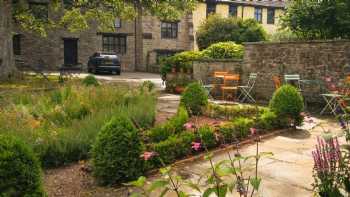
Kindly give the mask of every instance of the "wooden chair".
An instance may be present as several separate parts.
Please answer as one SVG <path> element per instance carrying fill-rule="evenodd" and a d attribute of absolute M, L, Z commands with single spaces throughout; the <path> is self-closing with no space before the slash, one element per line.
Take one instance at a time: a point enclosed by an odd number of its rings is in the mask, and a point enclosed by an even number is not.
<path fill-rule="evenodd" d="M 281 87 L 281 81 L 279 76 L 273 76 L 272 79 L 274 83 L 275 88 L 276 90 Z"/>
<path fill-rule="evenodd" d="M 215 71 L 214 73 L 214 77 L 217 78 L 222 78 L 229 73 L 226 71 Z"/>
<path fill-rule="evenodd" d="M 213 92 L 217 92 L 216 93 L 220 91 L 221 89 L 222 84 L 223 86 L 224 80 L 224 76 L 228 74 L 228 72 L 226 71 L 214 71 L 213 78 L 213 83 L 210 85 L 214 86 L 212 88 L 212 90 L 216 90 Z M 214 95 L 217 96 L 217 94 Z"/>
<path fill-rule="evenodd" d="M 221 88 L 222 92 L 222 99 L 225 100 L 225 94 L 227 91 L 231 91 L 235 94 L 234 96 L 236 99 L 236 96 L 238 88 L 240 77 L 240 75 L 238 74 L 228 74 L 224 76 L 224 83 Z"/>

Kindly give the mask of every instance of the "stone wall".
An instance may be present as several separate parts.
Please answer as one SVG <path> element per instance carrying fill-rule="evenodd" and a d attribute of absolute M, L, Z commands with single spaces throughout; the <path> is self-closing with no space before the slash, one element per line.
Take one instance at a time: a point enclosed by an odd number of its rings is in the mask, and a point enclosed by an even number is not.
<path fill-rule="evenodd" d="M 350 75 L 350 40 L 339 40 L 337 41 L 319 41 L 297 42 L 263 43 L 245 43 L 245 55 L 243 61 L 234 61 L 230 60 L 222 61 L 206 61 L 194 62 L 194 78 L 198 80 L 200 79 L 206 83 L 210 83 L 214 71 L 228 71 L 241 74 L 241 84 L 246 84 L 250 73 L 259 73 L 254 91 L 255 96 L 258 100 L 267 101 L 270 99 L 275 89 L 272 77 L 279 76 L 283 80 L 284 74 L 299 74 L 303 80 L 313 80 L 313 83 L 303 85 L 303 93 L 307 100 L 312 102 L 321 101 L 320 93 L 326 91 L 324 84 L 326 77 L 330 77 L 334 85 L 338 86 L 346 76 Z"/>
<path fill-rule="evenodd" d="M 248 75 L 252 72 L 259 72 L 259 77 L 255 87 L 256 98 L 266 100 L 270 98 L 275 88 L 271 77 L 275 75 L 282 77 L 283 80 L 283 74 L 299 74 L 303 80 L 315 80 L 320 82 L 324 82 L 326 76 L 331 77 L 333 83 L 337 85 L 340 81 L 350 74 L 350 40 L 340 40 L 338 41 L 318 41 L 296 42 L 266 43 L 245 43 L 245 54 L 242 68 L 243 78 L 246 81 Z M 310 100 L 319 100 L 320 98 L 319 94 L 323 91 L 322 86 L 315 83 L 312 85 L 306 85 L 304 88 L 304 93 Z"/>

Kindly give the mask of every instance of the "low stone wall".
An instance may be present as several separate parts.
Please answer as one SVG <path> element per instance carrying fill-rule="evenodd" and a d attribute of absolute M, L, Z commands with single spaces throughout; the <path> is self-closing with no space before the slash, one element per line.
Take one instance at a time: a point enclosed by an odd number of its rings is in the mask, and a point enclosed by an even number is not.
<path fill-rule="evenodd" d="M 205 60 L 197 61 L 193 62 L 193 75 L 194 79 L 198 80 L 202 80 L 205 83 L 212 83 L 213 79 L 213 75 L 215 71 L 227 71 L 231 73 L 243 74 L 241 73 L 242 61 L 240 60 L 230 59 L 224 60 Z"/>
<path fill-rule="evenodd" d="M 194 78 L 209 83 L 210 83 L 214 71 L 228 71 L 241 74 L 241 84 L 246 84 L 250 73 L 259 73 L 254 90 L 255 97 L 259 100 L 268 101 L 272 96 L 275 89 L 272 77 L 277 75 L 283 80 L 284 74 L 299 74 L 303 80 L 313 80 L 313 83 L 304 86 L 303 93 L 307 100 L 312 102 L 321 101 L 320 93 L 325 91 L 324 87 L 325 77 L 331 78 L 331 83 L 338 86 L 345 77 L 350 75 L 350 40 L 337 40 L 335 41 L 317 41 L 295 42 L 279 42 L 273 43 L 269 42 L 249 43 L 245 43 L 245 55 L 243 61 L 231 60 L 216 60 L 193 62 Z"/>

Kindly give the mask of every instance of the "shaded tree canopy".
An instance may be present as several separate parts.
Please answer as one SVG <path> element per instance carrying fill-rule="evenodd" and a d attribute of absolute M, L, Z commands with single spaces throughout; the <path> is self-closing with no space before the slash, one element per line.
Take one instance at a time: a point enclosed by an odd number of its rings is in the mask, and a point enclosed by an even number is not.
<path fill-rule="evenodd" d="M 223 42 L 232 41 L 236 43 L 249 42 L 254 42 L 259 41 L 266 40 L 266 33 L 262 26 L 254 19 L 250 19 L 244 20 L 240 18 L 234 17 L 223 18 L 219 15 L 211 15 L 201 24 L 197 32 L 197 42 L 199 49 L 204 49 L 213 44 L 219 42 Z"/>
<path fill-rule="evenodd" d="M 294 0 L 289 2 L 285 15 L 281 17 L 282 23 L 282 27 L 290 30 L 294 33 L 301 37 L 309 39 L 322 39 L 345 38 L 350 38 L 350 0 Z"/>
<path fill-rule="evenodd" d="M 44 20 L 36 17 L 26 3 L 26 0 L 12 0 L 13 6 L 13 12 L 14 18 L 23 29 L 39 33 L 45 37 L 47 30 L 59 27 L 63 27 L 73 32 L 84 30 L 89 28 L 94 20 L 100 30 L 111 30 L 113 27 L 114 21 L 116 17 L 124 19 L 131 19 L 138 15 L 137 9 L 141 7 L 143 12 L 157 16 L 163 20 L 177 20 L 185 13 L 194 9 L 196 4 L 197 0 L 51 0 L 48 9 L 51 11 L 57 12 L 59 17 L 51 18 Z M 4 1 L 11 1 L 9 0 L 1 0 Z"/>

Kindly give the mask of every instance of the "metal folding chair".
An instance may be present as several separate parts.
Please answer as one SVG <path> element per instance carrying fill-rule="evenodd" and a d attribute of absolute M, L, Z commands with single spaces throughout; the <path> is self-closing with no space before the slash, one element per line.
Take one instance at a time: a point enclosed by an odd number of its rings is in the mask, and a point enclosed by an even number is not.
<path fill-rule="evenodd" d="M 299 91 L 302 91 L 301 85 L 301 81 L 300 76 L 299 74 L 287 74 L 285 75 L 284 76 L 285 81 L 288 85 L 288 83 L 294 85 L 298 88 Z"/>
<path fill-rule="evenodd" d="M 214 99 L 212 95 L 211 94 L 212 89 L 213 91 L 214 85 L 210 84 L 206 84 L 201 80 L 199 81 L 202 86 L 206 91 L 207 95 L 209 99 Z"/>
<path fill-rule="evenodd" d="M 241 91 L 239 97 L 238 95 L 238 99 L 239 101 L 241 97 L 243 97 L 241 101 L 242 102 L 243 102 L 247 99 L 255 103 L 256 102 L 254 98 L 252 97 L 251 92 L 254 87 L 257 77 L 258 74 L 256 73 L 251 73 L 249 76 L 248 80 L 247 85 L 243 86 L 238 86 L 238 87 L 240 90 Z"/>

